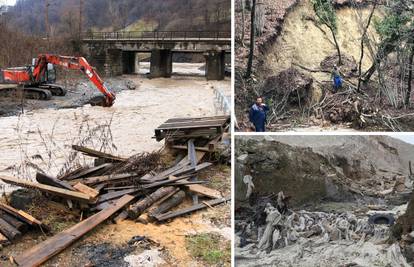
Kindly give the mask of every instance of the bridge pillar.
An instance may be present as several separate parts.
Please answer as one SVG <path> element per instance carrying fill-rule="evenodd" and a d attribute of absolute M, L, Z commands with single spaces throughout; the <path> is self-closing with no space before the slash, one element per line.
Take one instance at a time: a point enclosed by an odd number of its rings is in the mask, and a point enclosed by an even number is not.
<path fill-rule="evenodd" d="M 123 74 L 130 74 L 135 73 L 135 68 L 136 54 L 135 52 L 127 51 L 123 51 L 122 54 L 122 63 L 123 71 L 122 69 Z"/>
<path fill-rule="evenodd" d="M 171 77 L 172 73 L 172 54 L 173 54 L 171 50 L 163 49 L 154 49 L 151 51 L 150 70 L 150 77 L 153 78 L 163 77 L 167 78 Z"/>
<path fill-rule="evenodd" d="M 209 50 L 204 55 L 206 59 L 206 76 L 207 80 L 223 80 L 225 76 L 225 51 Z"/>
<path fill-rule="evenodd" d="M 108 49 L 106 52 L 106 58 L 104 66 L 104 71 L 106 76 L 118 76 L 122 75 L 123 71 L 122 60 L 122 50 L 118 49 Z"/>

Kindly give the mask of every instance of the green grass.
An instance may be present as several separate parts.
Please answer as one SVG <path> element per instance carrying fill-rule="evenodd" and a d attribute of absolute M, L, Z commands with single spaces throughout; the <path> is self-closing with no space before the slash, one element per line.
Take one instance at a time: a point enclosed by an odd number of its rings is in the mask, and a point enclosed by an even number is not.
<path fill-rule="evenodd" d="M 197 259 L 202 261 L 211 266 L 230 266 L 231 256 L 230 257 L 231 252 L 230 243 L 229 241 L 223 241 L 219 234 L 209 233 L 201 233 L 203 234 L 192 235 L 186 237 L 186 245 L 187 249 L 192 256 Z"/>

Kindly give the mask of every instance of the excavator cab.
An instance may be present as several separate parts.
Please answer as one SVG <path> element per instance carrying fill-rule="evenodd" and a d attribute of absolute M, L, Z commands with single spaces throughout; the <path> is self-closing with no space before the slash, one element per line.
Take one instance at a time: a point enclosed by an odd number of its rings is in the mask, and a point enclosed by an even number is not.
<path fill-rule="evenodd" d="M 53 64 L 48 63 L 47 66 L 46 70 L 44 74 L 40 79 L 40 82 L 43 83 L 49 83 L 51 84 L 56 82 L 56 70 Z M 33 58 L 32 61 L 31 71 L 33 72 L 37 62 L 37 58 Z"/>

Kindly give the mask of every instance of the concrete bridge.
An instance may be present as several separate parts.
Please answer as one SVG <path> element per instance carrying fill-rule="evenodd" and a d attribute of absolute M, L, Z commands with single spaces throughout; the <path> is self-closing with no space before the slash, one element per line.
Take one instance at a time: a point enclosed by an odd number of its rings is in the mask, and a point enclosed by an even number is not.
<path fill-rule="evenodd" d="M 231 54 L 231 32 L 176 31 L 136 31 L 132 32 L 98 32 L 84 33 L 82 38 L 83 42 L 83 46 L 86 50 L 90 61 L 97 67 L 99 71 L 109 76 L 134 73 L 135 72 L 138 59 L 137 53 L 151 53 L 150 62 L 150 77 L 171 77 L 172 71 L 173 53 L 199 53 L 203 54 L 206 61 L 206 78 L 210 80 L 220 80 L 224 79 L 225 69 L 225 53 Z"/>

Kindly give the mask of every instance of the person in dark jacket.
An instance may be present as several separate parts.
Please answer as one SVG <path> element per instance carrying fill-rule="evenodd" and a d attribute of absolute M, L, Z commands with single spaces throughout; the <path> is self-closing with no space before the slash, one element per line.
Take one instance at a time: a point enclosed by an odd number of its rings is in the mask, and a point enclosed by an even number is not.
<path fill-rule="evenodd" d="M 263 98 L 261 97 L 257 97 L 255 105 L 254 103 L 250 109 L 249 115 L 249 119 L 252 124 L 253 123 L 256 132 L 265 132 L 266 117 L 266 113 L 269 109 L 263 102 Z"/>
<path fill-rule="evenodd" d="M 342 88 L 342 80 L 341 73 L 337 65 L 334 65 L 331 75 L 332 80 L 333 78 L 333 83 L 334 93 L 338 91 L 338 90 Z"/>

